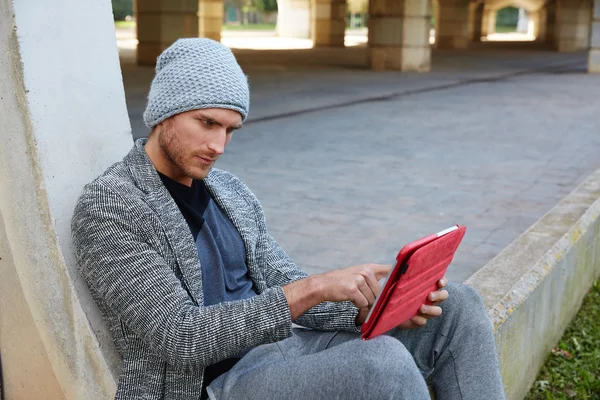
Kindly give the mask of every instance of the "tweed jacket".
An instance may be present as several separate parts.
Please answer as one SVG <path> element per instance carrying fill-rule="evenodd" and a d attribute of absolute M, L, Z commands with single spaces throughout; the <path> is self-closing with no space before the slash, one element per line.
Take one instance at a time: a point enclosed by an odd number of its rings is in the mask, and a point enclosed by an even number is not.
<path fill-rule="evenodd" d="M 202 278 L 197 249 L 187 223 L 159 177 L 144 149 L 145 139 L 139 139 L 125 158 L 110 167 L 100 176 L 85 187 L 77 203 L 72 220 L 72 231 L 75 252 L 79 270 L 109 326 L 112 337 L 124 361 L 117 388 L 116 399 L 200 399 L 204 367 L 259 345 L 281 340 L 291 335 L 292 324 L 289 307 L 281 286 L 307 276 L 293 262 L 269 234 L 261 205 L 252 192 L 236 177 L 224 171 L 213 169 L 204 181 L 212 197 L 239 232 L 244 243 L 249 274 L 259 295 L 249 299 L 203 307 Z M 359 331 L 354 322 L 358 311 L 350 302 L 334 303 L 326 302 L 312 308 L 294 323 L 315 329 Z"/>

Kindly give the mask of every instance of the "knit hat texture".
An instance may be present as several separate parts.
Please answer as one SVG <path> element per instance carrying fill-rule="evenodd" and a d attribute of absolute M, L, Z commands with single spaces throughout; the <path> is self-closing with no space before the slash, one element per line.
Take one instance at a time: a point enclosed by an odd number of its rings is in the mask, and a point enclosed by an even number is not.
<path fill-rule="evenodd" d="M 246 119 L 249 109 L 249 90 L 247 78 L 241 69 L 230 49 L 220 43 L 210 39 L 202 38 L 179 39 L 169 47 L 158 57 L 156 67 L 156 74 L 152 82 L 145 111 L 143 115 L 145 125 L 151 128 L 170 117 L 186 111 L 210 108 L 222 108 L 238 111 L 242 116 L 242 120 Z"/>

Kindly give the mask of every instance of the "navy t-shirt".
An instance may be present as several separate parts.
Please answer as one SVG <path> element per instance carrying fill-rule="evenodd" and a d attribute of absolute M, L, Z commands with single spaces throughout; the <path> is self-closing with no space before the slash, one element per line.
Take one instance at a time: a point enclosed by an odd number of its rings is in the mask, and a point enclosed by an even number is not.
<path fill-rule="evenodd" d="M 202 181 L 194 179 L 190 188 L 160 173 L 159 175 L 185 218 L 197 247 L 202 274 L 204 305 L 207 306 L 227 301 L 247 299 L 257 294 L 248 273 L 246 262 L 246 254 L 244 244 L 236 228 L 215 202 Z M 239 357 L 224 360 L 206 368 L 204 374 L 204 388 L 215 378 L 227 371 L 238 361 Z"/>

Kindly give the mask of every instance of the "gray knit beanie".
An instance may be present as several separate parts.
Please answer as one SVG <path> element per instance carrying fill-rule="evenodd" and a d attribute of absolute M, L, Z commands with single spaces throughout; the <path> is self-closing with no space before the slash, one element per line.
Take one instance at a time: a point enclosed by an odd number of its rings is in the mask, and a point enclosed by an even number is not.
<path fill-rule="evenodd" d="M 178 40 L 169 47 L 158 57 L 156 67 L 156 74 L 152 82 L 148 98 L 148 102 L 143 117 L 145 123 L 150 129 L 171 116 L 187 111 L 210 108 L 223 108 L 238 111 L 242 116 L 242 120 L 246 119 L 249 109 L 249 90 L 247 78 L 241 69 L 230 49 L 218 42 L 204 38 L 187 38 Z"/>

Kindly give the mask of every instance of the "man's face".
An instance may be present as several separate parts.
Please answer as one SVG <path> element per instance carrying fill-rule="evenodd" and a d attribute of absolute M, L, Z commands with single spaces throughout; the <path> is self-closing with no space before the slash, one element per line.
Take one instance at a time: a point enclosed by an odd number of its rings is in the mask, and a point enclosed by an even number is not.
<path fill-rule="evenodd" d="M 231 139 L 233 131 L 240 128 L 242 124 L 242 116 L 237 112 L 231 109 L 211 109 L 195 110 L 182 113 L 169 118 L 163 122 L 159 134 L 158 143 L 165 162 L 170 171 L 171 178 L 178 180 L 182 178 L 203 179 L 207 176 L 216 160 L 223 154 L 225 147 Z"/>

